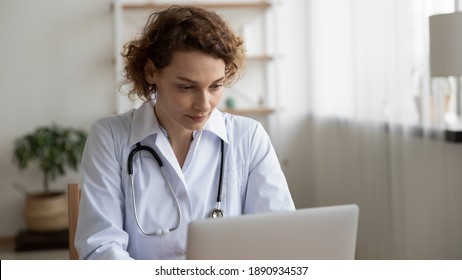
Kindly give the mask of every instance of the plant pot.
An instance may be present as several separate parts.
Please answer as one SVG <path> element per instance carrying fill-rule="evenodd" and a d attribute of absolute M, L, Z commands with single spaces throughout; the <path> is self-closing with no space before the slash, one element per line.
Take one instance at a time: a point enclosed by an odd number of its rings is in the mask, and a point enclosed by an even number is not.
<path fill-rule="evenodd" d="M 31 194 L 27 195 L 25 208 L 24 212 L 24 216 L 27 227 L 30 231 L 39 231 L 39 232 L 64 230 L 68 228 L 68 211 L 67 198 L 64 192 L 44 194 Z"/>

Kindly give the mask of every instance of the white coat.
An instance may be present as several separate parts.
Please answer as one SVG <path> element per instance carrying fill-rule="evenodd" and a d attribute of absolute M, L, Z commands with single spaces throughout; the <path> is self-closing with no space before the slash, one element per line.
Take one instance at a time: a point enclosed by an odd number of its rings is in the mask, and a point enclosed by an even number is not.
<path fill-rule="evenodd" d="M 184 259 L 186 254 L 187 226 L 191 220 L 207 218 L 210 212 L 216 205 L 220 166 L 220 138 L 224 141 L 224 156 L 223 189 L 221 206 L 226 216 L 263 212 L 293 210 L 294 206 L 285 178 L 267 133 L 257 121 L 248 118 L 227 114 L 215 109 L 203 129 L 195 132 L 191 146 L 184 164 L 181 168 L 169 143 L 167 136 L 159 126 L 153 108 L 153 102 L 145 102 L 140 108 L 121 114 L 102 118 L 93 125 L 89 133 L 81 164 L 82 182 L 81 202 L 75 244 L 81 259 Z M 182 214 L 182 220 L 178 229 L 162 236 L 147 236 L 141 232 L 135 221 L 127 165 L 129 154 L 138 142 L 155 150 L 164 164 L 168 178 L 179 202 Z M 166 181 L 161 174 L 158 164 L 149 153 L 136 153 L 133 165 L 136 204 L 139 220 L 143 228 L 148 232 L 176 226 L 178 217 L 176 204 Z"/>

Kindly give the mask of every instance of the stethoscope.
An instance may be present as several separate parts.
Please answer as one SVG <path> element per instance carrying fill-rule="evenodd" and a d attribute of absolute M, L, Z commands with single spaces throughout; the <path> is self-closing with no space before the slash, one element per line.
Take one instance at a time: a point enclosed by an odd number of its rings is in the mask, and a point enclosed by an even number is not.
<path fill-rule="evenodd" d="M 132 202 L 135 219 L 137 225 L 143 234 L 148 235 L 163 235 L 175 230 L 179 228 L 182 218 L 181 208 L 172 186 L 169 179 L 165 172 L 163 162 L 157 154 L 153 149 L 147 146 L 143 146 L 138 142 L 135 147 L 130 153 L 128 157 L 128 174 L 130 178 L 130 185 L 132 197 Z M 150 153 L 154 158 L 158 164 L 161 172 L 164 179 L 167 183 L 174 199 L 176 205 L 176 209 L 178 213 L 178 219 L 176 224 L 174 227 L 165 229 L 158 229 L 152 232 L 145 231 L 141 225 L 138 218 L 136 202 L 135 195 L 134 180 L 133 167 L 133 159 L 136 152 L 146 151 Z M 216 207 L 210 211 L 209 218 L 220 218 L 224 217 L 224 212 L 221 208 L 222 186 L 223 182 L 224 152 L 224 143 L 221 139 L 221 156 L 220 171 L 218 188 L 216 204 Z"/>

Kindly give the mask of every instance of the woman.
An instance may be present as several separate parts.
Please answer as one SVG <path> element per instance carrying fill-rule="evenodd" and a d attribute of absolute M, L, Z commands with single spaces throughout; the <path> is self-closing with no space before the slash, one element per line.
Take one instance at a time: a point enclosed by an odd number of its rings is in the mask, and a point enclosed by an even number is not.
<path fill-rule="evenodd" d="M 294 206 L 283 174 L 268 136 L 260 124 L 253 120 L 220 112 L 216 107 L 222 96 L 223 87 L 231 84 L 236 79 L 244 57 L 243 41 L 234 34 L 223 20 L 213 12 L 189 6 L 173 6 L 167 9 L 151 15 L 141 36 L 126 45 L 124 55 L 126 59 L 125 74 L 125 84 L 130 85 L 130 96 L 137 96 L 145 101 L 138 109 L 98 120 L 91 128 L 82 160 L 82 192 L 79 219 L 75 244 L 82 259 L 184 259 L 188 224 L 191 220 L 273 211 L 293 210 Z"/>

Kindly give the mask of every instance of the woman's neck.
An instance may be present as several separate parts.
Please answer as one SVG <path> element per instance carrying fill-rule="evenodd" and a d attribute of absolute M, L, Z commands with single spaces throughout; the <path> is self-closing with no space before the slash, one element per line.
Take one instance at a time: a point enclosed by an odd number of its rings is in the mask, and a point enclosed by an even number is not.
<path fill-rule="evenodd" d="M 189 150 L 190 144 L 193 138 L 192 135 L 193 131 L 182 129 L 177 129 L 176 130 L 174 126 L 170 126 L 166 123 L 161 120 L 157 114 L 156 115 L 158 120 L 159 124 L 166 134 L 166 135 L 173 150 L 178 161 L 182 168 Z M 154 111 L 156 113 L 155 108 Z"/>

